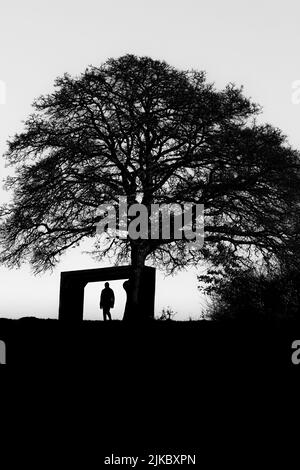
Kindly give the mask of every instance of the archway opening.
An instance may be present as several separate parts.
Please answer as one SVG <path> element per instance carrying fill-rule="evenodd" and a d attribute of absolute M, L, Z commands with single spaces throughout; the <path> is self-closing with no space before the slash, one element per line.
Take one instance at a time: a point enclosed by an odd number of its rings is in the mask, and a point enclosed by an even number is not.
<path fill-rule="evenodd" d="M 83 320 L 103 320 L 103 311 L 99 307 L 101 291 L 104 289 L 104 282 L 91 282 L 86 285 L 84 292 L 84 299 Z M 111 309 L 111 315 L 113 320 L 122 320 L 124 312 L 126 301 L 126 293 L 123 287 L 124 279 L 118 280 L 108 281 L 110 286 L 113 290 L 115 295 L 115 305 L 113 309 Z"/>

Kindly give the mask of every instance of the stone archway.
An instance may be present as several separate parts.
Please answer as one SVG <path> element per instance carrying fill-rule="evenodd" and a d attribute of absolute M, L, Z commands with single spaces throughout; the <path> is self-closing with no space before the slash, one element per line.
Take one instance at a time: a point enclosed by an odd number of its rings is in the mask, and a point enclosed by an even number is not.
<path fill-rule="evenodd" d="M 61 272 L 59 309 L 59 320 L 71 322 L 76 322 L 83 319 L 84 297 L 84 289 L 87 284 L 91 282 L 96 282 L 117 280 L 124 279 L 130 279 L 132 274 L 132 266 L 122 266 L 83 270 Z M 155 276 L 156 272 L 155 268 L 145 266 L 144 268 L 141 286 L 141 297 L 143 300 L 142 306 L 143 316 L 147 318 L 154 318 L 155 288 Z"/>

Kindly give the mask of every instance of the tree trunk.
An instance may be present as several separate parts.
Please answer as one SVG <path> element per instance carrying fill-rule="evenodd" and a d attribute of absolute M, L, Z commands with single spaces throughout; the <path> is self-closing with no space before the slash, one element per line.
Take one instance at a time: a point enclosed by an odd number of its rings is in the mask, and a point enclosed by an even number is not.
<path fill-rule="evenodd" d="M 143 270 L 148 252 L 147 247 L 137 244 L 133 244 L 131 248 L 131 257 L 132 275 L 129 284 L 128 288 L 126 289 L 127 295 L 127 303 L 124 315 L 124 320 L 132 320 L 137 321 L 143 319 L 143 306 L 141 296 L 140 297 Z"/>

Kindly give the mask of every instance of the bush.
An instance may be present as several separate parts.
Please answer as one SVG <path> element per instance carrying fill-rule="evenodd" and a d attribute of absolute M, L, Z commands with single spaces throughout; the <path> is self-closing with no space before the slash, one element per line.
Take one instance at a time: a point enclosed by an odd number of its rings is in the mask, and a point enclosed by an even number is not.
<path fill-rule="evenodd" d="M 253 270 L 242 270 L 235 272 L 219 281 L 211 294 L 212 302 L 207 312 L 208 318 L 216 320 L 226 318 L 241 318 L 245 319 L 252 318 L 296 318 L 300 312 L 300 272 L 295 271 L 275 274 L 272 275 L 260 274 Z"/>

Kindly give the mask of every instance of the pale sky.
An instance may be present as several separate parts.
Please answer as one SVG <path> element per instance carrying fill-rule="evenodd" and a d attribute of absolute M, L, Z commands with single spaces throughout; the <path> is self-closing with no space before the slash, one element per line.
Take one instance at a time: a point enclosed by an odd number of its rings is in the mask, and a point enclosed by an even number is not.
<path fill-rule="evenodd" d="M 297 0 L 278 2 L 266 0 L 100 0 L 0 0 L 0 163 L 1 181 L 6 173 L 3 157 L 7 139 L 22 129 L 22 122 L 32 110 L 31 103 L 38 96 L 52 91 L 54 79 L 64 73 L 79 74 L 88 64 L 99 65 L 109 58 L 131 53 L 164 60 L 177 68 L 205 70 L 209 81 L 213 81 L 219 89 L 231 82 L 244 86 L 245 94 L 263 106 L 264 111 L 261 119 L 281 128 L 295 147 L 300 148 L 300 105 L 292 102 L 293 84 L 300 79 L 300 62 L 299 58 L 300 36 L 299 20 L 300 6 Z M 56 318 L 58 309 L 59 275 L 62 270 L 100 267 L 77 248 L 65 256 L 52 275 L 48 273 L 34 278 L 27 265 L 19 270 L 9 270 L 0 266 L 0 316 L 18 317 L 31 315 Z M 197 291 L 196 269 L 168 279 L 158 272 L 156 311 L 157 315 L 168 304 L 178 313 L 175 318 L 199 317 L 205 301 Z M 87 285 L 85 318 L 96 318 L 99 291 L 103 285 Z M 115 311 L 115 318 L 121 318 L 123 307 L 124 295 L 120 282 L 112 285 L 116 292 L 118 301 Z M 0 192 L 0 202 L 8 200 L 8 195 L 3 191 L 1 182 Z M 6 98 L 3 92 L 6 87 Z"/>

